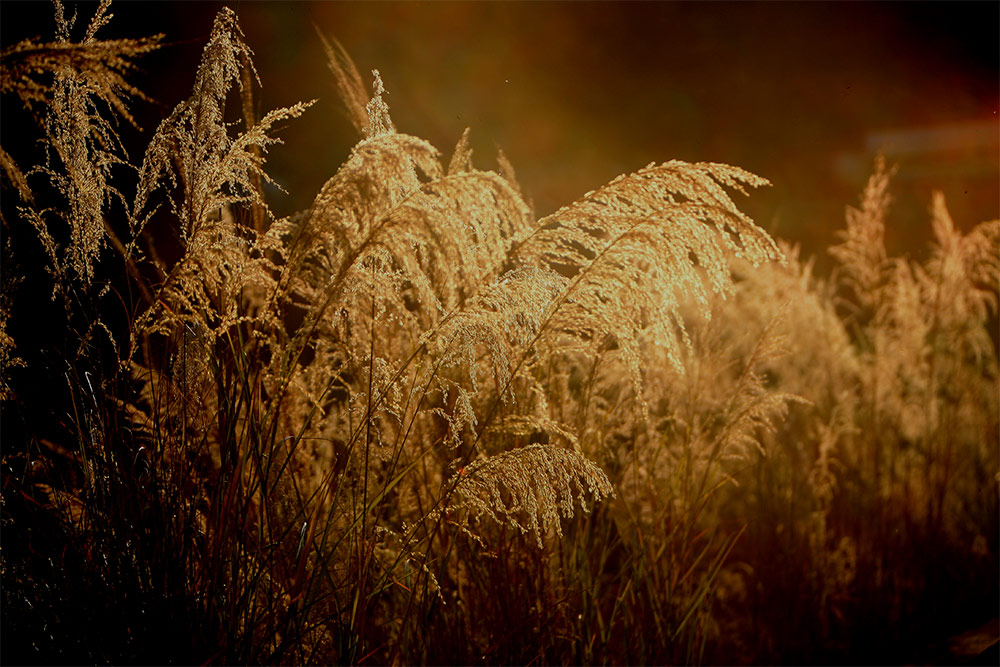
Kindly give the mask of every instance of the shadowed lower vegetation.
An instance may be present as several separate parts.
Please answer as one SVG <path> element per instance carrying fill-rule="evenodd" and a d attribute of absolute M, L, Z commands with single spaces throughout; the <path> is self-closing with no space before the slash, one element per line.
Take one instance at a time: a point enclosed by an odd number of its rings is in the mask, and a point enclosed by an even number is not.
<path fill-rule="evenodd" d="M 934 241 L 923 261 L 889 257 L 883 238 L 890 211 L 891 170 L 879 160 L 857 208 L 849 208 L 833 276 L 819 279 L 794 247 L 770 239 L 732 201 L 768 181 L 734 166 L 672 161 L 627 174 L 538 219 L 501 152 L 494 171 L 475 167 L 467 130 L 447 160 L 427 141 L 396 131 L 377 70 L 370 91 L 341 47 L 320 37 L 359 142 L 305 211 L 277 220 L 268 207 L 266 159 L 279 127 L 308 112 L 309 102 L 258 114 L 253 56 L 232 10 L 218 13 L 188 98 L 166 115 L 137 160 L 127 156 L 117 131 L 143 93 L 127 81 L 136 59 L 161 41 L 98 39 L 111 17 L 106 1 L 81 31 L 56 2 L 56 38 L 15 44 L 0 53 L 0 88 L 41 142 L 34 158 L 3 152 L 3 286 L 1 308 L 3 661 L 82 663 L 654 664 L 950 661 L 971 657 L 990 645 L 947 641 L 997 615 L 1000 431 L 996 322 L 1000 268 L 1000 221 L 961 232 L 938 196 L 929 209 Z"/>

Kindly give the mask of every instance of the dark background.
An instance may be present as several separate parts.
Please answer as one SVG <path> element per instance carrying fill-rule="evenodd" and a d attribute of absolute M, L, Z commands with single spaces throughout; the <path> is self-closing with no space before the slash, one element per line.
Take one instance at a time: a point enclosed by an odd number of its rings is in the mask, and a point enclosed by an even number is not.
<path fill-rule="evenodd" d="M 281 215 L 306 206 L 322 183 L 335 172 L 356 139 L 334 92 L 315 27 L 343 43 L 368 81 L 371 68 L 380 69 L 397 129 L 428 139 L 447 156 L 466 126 L 471 126 L 478 167 L 492 168 L 497 145 L 507 153 L 540 216 L 623 173 L 672 158 L 733 163 L 767 177 L 774 184 L 741 204 L 764 227 L 821 255 L 843 223 L 844 206 L 855 203 L 880 148 L 898 165 L 889 250 L 920 250 L 929 235 L 928 210 L 932 189 L 943 189 L 954 219 L 961 229 L 998 215 L 1000 144 L 998 137 L 1000 3 L 518 3 L 233 2 L 256 57 L 265 109 L 318 97 L 318 103 L 280 133 L 287 143 L 271 150 L 270 171 L 290 194 L 272 198 L 272 208 Z M 135 110 L 147 133 L 189 90 L 218 2 L 121 2 L 114 5 L 115 20 L 99 34 L 106 38 L 165 33 L 167 44 L 144 59 L 135 83 L 161 104 L 136 103 Z M 51 37 L 54 21 L 49 3 L 2 2 L 2 46 L 29 36 Z M 80 30 L 93 11 L 81 9 Z M 11 129 L 3 125 L 5 146 Z"/>

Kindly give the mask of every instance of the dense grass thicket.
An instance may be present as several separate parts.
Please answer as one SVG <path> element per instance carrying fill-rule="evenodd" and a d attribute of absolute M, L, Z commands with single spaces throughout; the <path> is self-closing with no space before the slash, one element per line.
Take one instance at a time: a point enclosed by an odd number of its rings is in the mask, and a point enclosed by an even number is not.
<path fill-rule="evenodd" d="M 235 12 L 219 12 L 187 98 L 146 135 L 146 153 L 128 157 L 117 132 L 145 97 L 132 80 L 134 62 L 162 39 L 104 39 L 108 2 L 76 24 L 56 2 L 56 36 L 9 45 L 0 56 L 0 90 L 28 121 L 3 133 L 38 136 L 37 152 L 2 152 L 3 280 L 0 302 L 3 662 L 88 663 L 648 664 L 961 661 L 978 657 L 997 636 L 963 633 L 995 618 L 1000 600 L 1000 377 L 995 336 L 1000 276 L 1000 221 L 955 225 L 941 196 L 928 203 L 934 241 L 923 259 L 890 257 L 883 240 L 891 215 L 892 168 L 880 160 L 831 253 L 838 268 L 821 278 L 793 246 L 773 239 L 738 209 L 732 198 L 768 181 L 731 165 L 670 161 L 625 175 L 538 219 L 501 152 L 494 171 L 475 166 L 467 132 L 449 154 L 394 128 L 377 70 L 369 87 L 341 48 L 323 41 L 332 73 L 360 140 L 304 212 L 276 220 L 265 162 L 281 128 L 307 112 L 310 103 L 260 113 L 254 99 L 259 82 Z"/>

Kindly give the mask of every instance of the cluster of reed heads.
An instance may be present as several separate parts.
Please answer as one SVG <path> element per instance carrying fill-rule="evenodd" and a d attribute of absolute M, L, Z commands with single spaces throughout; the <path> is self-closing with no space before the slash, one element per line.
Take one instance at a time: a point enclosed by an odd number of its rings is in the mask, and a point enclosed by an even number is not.
<path fill-rule="evenodd" d="M 36 165 L 3 151 L 3 287 L 0 314 L 0 390 L 3 400 L 3 656 L 13 661 L 236 663 L 646 663 L 907 660 L 933 647 L 917 638 L 943 638 L 995 613 L 998 593 L 998 374 L 996 329 L 1000 221 L 959 231 L 939 195 L 930 209 L 934 240 L 925 261 L 889 257 L 884 244 L 892 171 L 880 160 L 835 247 L 836 272 L 823 281 L 791 246 L 775 241 L 736 207 L 732 197 L 767 180 L 725 164 L 668 162 L 625 175 L 538 219 L 501 152 L 496 171 L 474 167 L 467 130 L 446 161 L 430 143 L 394 129 L 377 70 L 370 90 L 338 44 L 321 41 L 359 141 L 307 210 L 279 220 L 268 209 L 265 159 L 279 126 L 307 112 L 310 102 L 258 114 L 253 56 L 232 10 L 218 13 L 188 97 L 161 121 L 139 162 L 128 160 L 117 130 L 144 95 L 128 81 L 138 57 L 157 48 L 162 38 L 105 40 L 96 35 L 111 18 L 106 0 L 81 30 L 56 1 L 56 38 L 19 42 L 1 53 L 0 91 L 27 111 L 39 140 Z"/>

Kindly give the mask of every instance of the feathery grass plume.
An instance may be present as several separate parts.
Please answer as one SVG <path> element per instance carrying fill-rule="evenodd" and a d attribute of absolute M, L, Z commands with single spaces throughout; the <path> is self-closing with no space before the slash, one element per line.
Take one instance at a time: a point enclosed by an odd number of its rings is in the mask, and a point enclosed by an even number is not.
<path fill-rule="evenodd" d="M 129 97 L 146 98 L 124 78 L 134 69 L 133 59 L 158 47 L 160 37 L 132 40 L 98 40 L 95 33 L 111 19 L 109 0 L 100 3 L 80 42 L 71 41 L 76 16 L 66 19 L 61 1 L 55 1 L 56 29 L 55 42 L 38 44 L 26 39 L 0 53 L 0 92 L 15 92 L 38 119 L 46 134 L 46 163 L 31 172 L 45 176 L 62 198 L 65 209 L 21 209 L 23 215 L 34 226 L 51 261 L 50 269 L 55 279 L 54 295 L 76 281 L 88 289 L 94 277 L 94 266 L 107 238 L 105 212 L 114 200 L 125 202 L 111 181 L 111 168 L 128 162 L 114 125 L 102 115 L 101 104 L 134 125 L 126 103 Z M 33 201 L 27 180 L 7 153 L 2 153 L 4 170 L 26 203 Z M 64 245 L 55 240 L 63 235 L 53 225 L 53 218 L 60 219 L 69 229 L 69 242 Z"/>
<path fill-rule="evenodd" d="M 447 170 L 447 175 L 452 175 L 473 170 L 472 158 L 471 137 L 471 128 L 466 127 L 454 149 Z"/>
<path fill-rule="evenodd" d="M 872 302 L 878 307 L 872 324 L 863 330 L 872 348 L 862 351 L 862 357 L 870 373 L 864 380 L 876 419 L 882 420 L 910 440 L 927 431 L 928 420 L 933 419 L 934 407 L 926 401 L 933 401 L 928 384 L 930 356 L 928 346 L 931 325 L 928 321 L 918 276 L 922 268 L 905 260 L 895 259 L 886 266 L 886 282 L 881 288 L 880 300 Z"/>
<path fill-rule="evenodd" d="M 843 243 L 830 247 L 829 252 L 839 263 L 841 268 L 838 277 L 863 309 L 871 316 L 877 304 L 877 295 L 884 282 L 887 268 L 887 256 L 884 240 L 886 219 L 891 201 L 889 183 L 895 168 L 888 169 L 884 156 L 880 155 L 875 160 L 875 170 L 868 180 L 861 197 L 860 208 L 848 207 L 846 213 L 846 229 L 838 233 Z"/>
<path fill-rule="evenodd" d="M 631 175 L 623 176 L 539 221 L 537 230 L 514 253 L 518 260 L 546 265 L 571 279 L 554 312 L 551 329 L 598 346 L 611 339 L 620 347 L 622 359 L 638 395 L 642 395 L 641 358 L 638 342 L 640 332 L 656 345 L 666 348 L 670 362 L 681 368 L 681 348 L 687 344 L 687 334 L 679 311 L 681 300 L 688 299 L 707 315 L 708 294 L 728 294 L 732 286 L 727 251 L 756 264 L 780 258 L 780 251 L 768 235 L 737 209 L 725 188 L 745 194 L 744 185 L 756 187 L 767 184 L 765 179 L 728 165 L 672 161 L 659 166 L 651 165 Z"/>
<path fill-rule="evenodd" d="M 0 147 L 0 163 L 8 180 L 13 184 L 22 201 L 28 204 L 33 203 L 33 197 L 25 176 L 8 153 Z"/>
<path fill-rule="evenodd" d="M 555 438 L 561 439 L 577 453 L 582 454 L 581 445 L 572 426 L 558 421 L 553 418 L 547 395 L 546 388 L 540 381 L 536 380 L 527 392 L 530 400 L 530 409 L 522 414 L 516 413 L 507 414 L 488 425 L 483 435 L 490 436 L 500 436 L 501 442 L 509 442 L 513 438 L 513 443 L 531 443 L 540 442 L 548 444 Z"/>
<path fill-rule="evenodd" d="M 503 268 L 509 247 L 529 232 L 530 213 L 508 183 L 496 173 L 468 169 L 445 175 L 436 150 L 425 141 L 394 131 L 381 97 L 381 82 L 376 72 L 374 95 L 367 106 L 370 130 L 304 214 L 278 222 L 268 233 L 269 242 L 284 256 L 279 290 L 289 307 L 303 311 L 305 320 L 294 336 L 310 335 L 313 361 L 298 379 L 315 400 L 331 383 L 328 368 L 351 374 L 350 360 L 368 357 L 376 318 L 381 339 L 378 354 L 398 367 L 447 311 L 455 311 Z M 298 349 L 305 341 L 290 346 Z"/>
<path fill-rule="evenodd" d="M 312 361 L 292 381 L 317 403 L 332 384 L 352 385 L 351 378 L 363 373 L 356 360 L 369 358 L 374 335 L 379 339 L 375 354 L 396 370 L 420 347 L 432 347 L 442 363 L 448 345 L 447 359 L 457 359 L 463 338 L 444 332 L 429 334 L 447 311 L 459 313 L 462 303 L 469 299 L 503 267 L 507 249 L 526 231 L 530 214 L 508 184 L 495 173 L 474 171 L 444 176 L 433 147 L 418 139 L 390 131 L 361 141 L 336 176 L 326 184 L 309 211 L 300 218 L 278 222 L 268 235 L 271 240 L 287 242 L 280 293 L 289 307 L 304 312 L 304 320 L 286 350 L 293 351 L 308 344 Z M 367 391 L 351 392 L 363 402 Z"/>
<path fill-rule="evenodd" d="M 434 322 L 442 309 L 454 309 L 479 283 L 492 277 L 505 259 L 505 249 L 526 232 L 530 214 L 507 182 L 494 173 L 472 170 L 444 176 L 435 149 L 423 140 L 393 132 L 376 133 L 359 143 L 336 176 L 325 185 L 293 237 L 288 263 L 305 265 L 290 288 L 299 300 L 320 299 L 319 303 L 335 302 L 353 277 L 364 270 L 363 259 L 377 249 L 386 252 L 412 286 L 413 307 Z M 293 234 L 291 222 L 275 233 Z M 375 106 L 373 118 L 382 112 Z"/>
<path fill-rule="evenodd" d="M 128 99 L 148 100 L 141 90 L 129 83 L 126 78 L 135 68 L 133 61 L 136 57 L 158 48 L 164 36 L 160 35 L 137 39 L 98 40 L 95 34 L 114 17 L 108 11 L 111 0 L 102 0 L 91 21 L 81 42 L 72 42 L 70 34 L 76 16 L 66 19 L 61 1 L 55 0 L 57 33 L 55 41 L 42 43 L 24 40 L 0 52 L 0 93 L 12 92 L 18 95 L 26 107 L 35 112 L 45 109 L 52 101 L 60 72 L 64 77 L 67 69 L 74 71 L 80 82 L 81 89 L 101 100 L 120 116 L 134 125 L 134 121 L 128 109 Z M 47 80 L 47 75 L 57 76 L 51 85 Z"/>
<path fill-rule="evenodd" d="M 243 86 L 241 72 L 247 67 L 256 78 L 251 51 L 231 9 L 219 11 L 199 66 L 191 98 L 179 104 L 161 124 L 149 145 L 144 159 L 134 209 L 133 232 L 139 235 L 158 207 L 151 202 L 157 190 L 167 189 L 172 211 L 179 223 L 178 235 L 184 251 L 181 259 L 172 266 L 156 265 L 162 276 L 155 301 L 143 315 L 135 328 L 140 333 L 167 333 L 179 323 L 194 323 L 213 332 L 238 321 L 243 308 L 243 290 L 252 286 L 264 292 L 273 283 L 266 260 L 256 251 L 257 239 L 254 229 L 237 227 L 229 211 L 235 204 L 251 204 L 269 211 L 257 186 L 259 179 L 273 183 L 263 169 L 263 156 L 268 146 L 281 142 L 268 134 L 276 123 L 300 116 L 311 103 L 302 103 L 268 112 L 260 121 L 231 138 L 224 117 L 227 97 L 235 84 Z M 140 254 L 134 244 L 130 252 Z"/>
<path fill-rule="evenodd" d="M 524 533 L 531 532 L 535 535 L 538 546 L 542 547 L 542 535 L 553 529 L 562 537 L 560 517 L 571 518 L 574 513 L 574 503 L 577 499 L 587 513 L 586 494 L 590 494 L 596 501 L 615 494 L 608 478 L 595 464 L 575 452 L 555 446 L 536 444 L 516 449 L 474 462 L 459 471 L 453 479 L 455 486 L 455 499 L 451 509 L 467 508 L 475 520 L 485 515 L 499 523 L 507 523 Z"/>
<path fill-rule="evenodd" d="M 368 119 L 368 124 L 364 135 L 368 137 L 376 137 L 381 135 L 395 132 L 395 128 L 389 113 L 389 108 L 382 95 L 386 92 L 378 69 L 372 70 L 373 80 L 373 95 L 365 106 Z"/>
<path fill-rule="evenodd" d="M 507 180 L 520 196 L 524 196 L 517 179 L 515 170 L 513 165 L 503 150 L 498 147 L 497 152 L 497 161 L 500 174 Z M 528 201 L 529 208 L 534 209 L 533 205 Z"/>
<path fill-rule="evenodd" d="M 552 305 L 565 287 L 566 279 L 545 267 L 524 266 L 505 273 L 475 295 L 462 310 L 457 311 L 424 337 L 432 352 L 441 359 L 445 367 L 461 365 L 468 368 L 468 376 L 473 390 L 477 389 L 477 361 L 479 348 L 487 349 L 489 361 L 488 367 L 494 377 L 494 387 L 503 401 L 513 398 L 511 391 L 512 374 L 518 356 L 539 334 Z"/>
<path fill-rule="evenodd" d="M 947 210 L 942 192 L 934 192 L 931 213 L 935 241 L 926 270 L 920 274 L 922 291 L 927 302 L 933 306 L 935 319 L 932 325 L 942 330 L 967 328 L 969 335 L 977 338 L 968 340 L 972 347 L 970 351 L 977 359 L 987 355 L 992 346 L 988 335 L 981 325 L 997 313 L 1000 284 L 1000 219 L 981 223 L 964 235 L 957 230 Z"/>
<path fill-rule="evenodd" d="M 333 75 L 336 89 L 341 100 L 344 104 L 347 115 L 360 137 L 368 136 L 369 116 L 365 106 L 370 99 L 366 93 L 363 81 L 353 61 L 340 43 L 336 40 L 328 41 L 317 26 L 316 31 L 323 45 L 327 58 L 327 64 Z"/>

